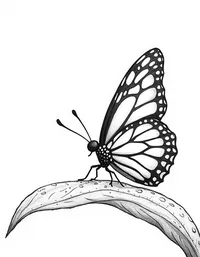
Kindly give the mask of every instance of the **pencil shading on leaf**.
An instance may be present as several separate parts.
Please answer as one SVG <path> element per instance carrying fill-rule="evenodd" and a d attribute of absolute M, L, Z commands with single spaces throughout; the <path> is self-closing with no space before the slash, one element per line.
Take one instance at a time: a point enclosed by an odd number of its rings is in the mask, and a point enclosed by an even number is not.
<path fill-rule="evenodd" d="M 198 229 L 192 219 L 183 207 L 171 199 L 157 192 L 144 188 L 136 187 L 123 183 L 124 187 L 122 187 L 118 182 L 113 182 L 113 186 L 110 185 L 109 181 L 100 180 L 96 181 L 76 181 L 55 183 L 39 188 L 26 197 L 19 205 L 14 214 L 10 223 L 6 236 L 14 229 L 19 222 L 32 213 L 42 211 L 49 210 L 68 209 L 92 203 L 103 204 L 109 205 L 117 208 L 135 217 L 143 220 L 159 228 L 168 238 L 181 247 L 187 257 L 200 257 L 200 237 Z"/>

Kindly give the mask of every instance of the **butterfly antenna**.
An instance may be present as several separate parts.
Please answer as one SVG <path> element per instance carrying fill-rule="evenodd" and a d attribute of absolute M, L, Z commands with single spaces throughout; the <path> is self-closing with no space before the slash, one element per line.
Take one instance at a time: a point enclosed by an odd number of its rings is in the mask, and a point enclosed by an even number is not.
<path fill-rule="evenodd" d="M 90 141 L 86 139 L 86 138 L 75 131 L 74 131 L 71 129 L 63 125 L 61 121 L 58 119 L 56 121 L 58 125 L 63 127 L 72 132 L 78 135 L 84 139 L 88 142 Z"/>
<path fill-rule="evenodd" d="M 79 120 L 86 132 L 91 142 L 91 138 L 86 128 L 81 120 L 77 114 L 75 110 L 72 110 L 72 114 Z"/>

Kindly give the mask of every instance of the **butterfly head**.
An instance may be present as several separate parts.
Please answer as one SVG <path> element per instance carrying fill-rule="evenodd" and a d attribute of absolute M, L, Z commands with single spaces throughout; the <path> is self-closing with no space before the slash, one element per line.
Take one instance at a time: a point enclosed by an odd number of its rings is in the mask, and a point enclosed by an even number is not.
<path fill-rule="evenodd" d="M 88 143 L 87 148 L 90 152 L 96 152 L 99 146 L 99 144 L 96 140 L 92 140 Z"/>

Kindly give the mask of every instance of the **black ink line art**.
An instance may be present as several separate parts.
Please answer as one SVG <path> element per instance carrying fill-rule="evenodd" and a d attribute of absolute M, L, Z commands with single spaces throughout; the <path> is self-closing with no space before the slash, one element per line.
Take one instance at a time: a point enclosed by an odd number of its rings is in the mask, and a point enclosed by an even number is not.
<path fill-rule="evenodd" d="M 87 147 L 90 152 L 89 156 L 95 151 L 99 162 L 91 167 L 84 178 L 77 181 L 69 181 L 56 183 L 41 187 L 30 194 L 20 203 L 13 216 L 8 229 L 6 236 L 8 236 L 18 223 L 30 214 L 40 211 L 49 210 L 67 209 L 92 203 L 111 205 L 137 218 L 139 218 L 159 228 L 168 238 L 181 247 L 187 257 L 200 257 L 200 235 L 197 227 L 188 213 L 182 206 L 164 195 L 149 189 L 134 186 L 123 182 L 118 179 L 117 172 L 131 181 L 147 186 L 154 187 L 158 186 L 169 172 L 172 165 L 177 154 L 176 140 L 176 136 L 161 120 L 167 109 L 167 103 L 165 97 L 165 90 L 163 86 L 164 66 L 164 58 L 162 53 L 157 47 L 150 50 L 140 57 L 131 67 L 125 75 L 111 101 L 104 119 L 100 134 L 99 142 L 91 139 L 90 135 L 75 110 L 72 111 L 73 115 L 77 118 L 84 128 L 88 138 L 67 127 L 58 119 L 57 124 L 78 135 L 87 141 Z M 97 180 L 100 168 L 104 168 L 110 175 L 110 181 L 104 180 Z M 96 170 L 95 175 L 92 179 L 86 180 L 93 168 Z M 114 176 L 116 181 L 112 180 Z"/>
<path fill-rule="evenodd" d="M 164 58 L 162 53 L 157 47 L 150 50 L 140 57 L 131 67 L 125 75 L 120 84 L 109 106 L 102 125 L 99 142 L 92 140 L 87 130 L 74 110 L 72 112 L 79 120 L 87 133 L 89 140 L 72 130 L 63 125 L 60 120 L 56 120 L 58 124 L 75 133 L 85 139 L 88 143 L 87 147 L 90 152 L 96 152 L 97 157 L 100 164 L 92 166 L 87 174 L 82 180 L 86 179 L 91 172 L 92 168 L 96 168 L 96 175 L 94 179 L 98 178 L 98 171 L 102 166 L 110 174 L 112 186 L 113 174 L 121 184 L 115 172 L 119 173 L 125 177 L 135 182 L 149 186 L 157 186 L 163 181 L 165 176 L 169 173 L 170 169 L 174 162 L 174 159 L 177 154 L 176 139 L 175 135 L 161 120 L 165 113 L 167 108 L 167 103 L 165 97 L 165 91 L 162 83 L 164 74 Z"/>

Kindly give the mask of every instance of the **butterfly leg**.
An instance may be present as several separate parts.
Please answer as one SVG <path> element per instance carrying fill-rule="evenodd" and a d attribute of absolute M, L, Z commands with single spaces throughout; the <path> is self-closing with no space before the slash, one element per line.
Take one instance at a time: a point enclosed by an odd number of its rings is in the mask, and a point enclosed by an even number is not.
<path fill-rule="evenodd" d="M 105 169 L 109 172 L 111 179 L 111 180 L 109 184 L 112 186 L 114 185 L 112 185 L 113 181 L 112 172 L 107 169 Z"/>
<path fill-rule="evenodd" d="M 114 175 L 119 183 L 120 183 L 120 185 L 124 187 L 124 186 L 119 179 L 115 173 L 115 172 L 112 171 L 107 168 L 106 167 L 106 171 L 108 171 L 110 175 L 111 179 L 110 185 L 112 186 L 113 179 L 112 174 L 114 174 Z"/>
<path fill-rule="evenodd" d="M 98 165 L 92 165 L 90 168 L 90 169 L 86 175 L 83 179 L 78 179 L 78 181 L 82 181 L 86 179 L 89 175 L 93 167 L 94 168 L 101 167 Z M 98 173 L 97 174 L 98 176 Z"/>
<path fill-rule="evenodd" d="M 91 181 L 93 180 L 97 180 L 96 179 L 98 176 L 98 171 L 101 167 L 102 166 L 98 166 L 96 169 L 96 176 L 95 177 L 91 179 Z"/>

